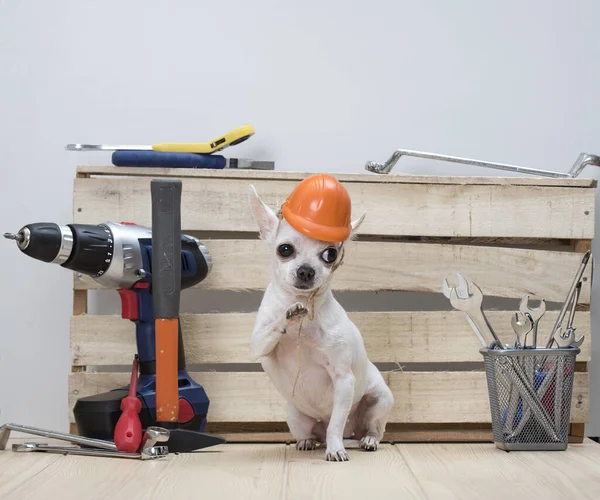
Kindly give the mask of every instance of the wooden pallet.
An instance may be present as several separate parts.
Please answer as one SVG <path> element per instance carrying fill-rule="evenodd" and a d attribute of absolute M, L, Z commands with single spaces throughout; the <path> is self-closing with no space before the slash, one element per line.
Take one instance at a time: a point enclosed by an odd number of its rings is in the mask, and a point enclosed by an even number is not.
<path fill-rule="evenodd" d="M 335 174 L 351 194 L 354 215 L 368 212 L 357 240 L 349 244 L 344 263 L 333 280 L 334 290 L 362 332 L 370 358 L 380 367 L 396 398 L 385 441 L 492 441 L 487 385 L 478 341 L 461 312 L 453 311 L 441 292 L 441 281 L 459 271 L 477 283 L 484 291 L 488 317 L 503 341 L 513 343 L 510 318 L 524 292 L 544 297 L 550 309 L 540 322 L 540 340 L 545 342 L 585 251 L 590 249 L 594 233 L 596 181 L 588 179 L 386 176 L 367 174 Z M 213 272 L 190 293 L 201 293 L 203 301 L 214 294 L 228 294 L 228 302 L 216 302 L 218 311 L 181 312 L 187 362 L 193 378 L 205 387 L 211 401 L 208 430 L 224 435 L 230 442 L 259 441 L 285 442 L 292 440 L 285 422 L 285 403 L 258 365 L 250 364 L 248 344 L 256 309 L 242 311 L 235 306 L 263 290 L 267 283 L 267 247 L 259 240 L 246 195 L 250 183 L 270 206 L 277 208 L 300 180 L 313 173 L 80 167 L 74 182 L 74 223 L 129 222 L 151 226 L 150 180 L 159 177 L 177 177 L 183 180 L 182 230 L 200 237 L 209 248 L 214 262 Z M 135 345 L 134 325 L 118 315 L 89 314 L 89 296 L 102 288 L 89 278 L 74 275 L 74 303 L 71 331 L 72 371 L 69 376 L 69 405 L 72 432 L 76 432 L 72 408 L 78 398 L 126 385 Z M 579 333 L 587 335 L 577 362 L 571 414 L 571 442 L 582 442 L 589 411 L 589 382 L 587 366 L 591 355 L 590 304 L 592 265 L 587 266 L 576 320 Z M 419 305 L 411 310 L 401 310 L 407 300 Z M 374 294 L 383 299 L 391 307 L 380 308 Z"/>

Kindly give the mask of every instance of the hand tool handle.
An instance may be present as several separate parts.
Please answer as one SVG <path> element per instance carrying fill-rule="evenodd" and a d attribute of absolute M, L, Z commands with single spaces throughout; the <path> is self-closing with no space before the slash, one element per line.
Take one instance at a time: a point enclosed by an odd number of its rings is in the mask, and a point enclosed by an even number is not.
<path fill-rule="evenodd" d="M 250 138 L 255 132 L 253 125 L 245 125 L 232 130 L 206 143 L 167 143 L 153 144 L 151 148 L 155 151 L 171 152 L 190 153 L 212 153 L 226 148 L 227 147 L 239 144 Z"/>
<path fill-rule="evenodd" d="M 161 422 L 172 422 L 176 424 L 179 416 L 177 363 L 178 351 L 178 320 L 180 304 L 181 276 L 181 200 L 182 184 L 180 180 L 151 180 L 152 214 L 152 283 L 155 318 L 156 354 L 156 421 Z"/>
<path fill-rule="evenodd" d="M 119 452 L 136 453 L 140 448 L 142 437 L 142 427 L 139 415 L 142 405 L 140 401 L 137 397 L 137 388 L 138 360 L 136 355 L 133 364 L 129 391 L 129 395 L 122 399 L 120 406 L 122 413 L 115 427 L 114 436 L 114 441 Z"/>
<path fill-rule="evenodd" d="M 113 165 L 123 167 L 147 167 L 170 168 L 193 168 L 216 169 L 224 169 L 227 163 L 224 156 L 218 155 L 187 153 L 152 151 L 117 151 L 112 154 L 112 161 Z"/>

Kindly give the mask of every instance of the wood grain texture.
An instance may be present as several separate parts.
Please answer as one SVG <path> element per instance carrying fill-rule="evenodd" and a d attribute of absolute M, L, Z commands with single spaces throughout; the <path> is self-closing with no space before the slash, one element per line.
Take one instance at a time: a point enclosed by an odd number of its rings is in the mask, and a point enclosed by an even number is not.
<path fill-rule="evenodd" d="M 487 423 L 491 421 L 486 377 L 484 372 L 395 372 L 384 372 L 385 379 L 394 394 L 395 404 L 390 415 L 390 423 Z M 204 387 L 211 402 L 209 420 L 215 422 L 284 422 L 286 418 L 285 403 L 264 372 L 191 372 L 191 377 Z M 77 399 L 127 385 L 129 377 L 128 373 L 101 373 L 84 372 L 69 374 L 69 408 L 71 421 L 75 421 L 71 410 Z M 572 399 L 571 422 L 588 422 L 589 404 L 589 373 L 575 373 Z"/>
<path fill-rule="evenodd" d="M 479 352 L 480 344 L 462 312 L 418 312 L 349 312 L 349 317 L 361 331 L 369 357 L 375 363 L 386 363 L 483 362 Z M 187 364 L 240 363 L 249 363 L 249 340 L 256 314 L 252 313 L 183 314 L 180 316 Z M 71 353 L 73 365 L 127 365 L 135 348 L 135 325 L 117 315 L 105 316 L 84 315 L 71 317 Z M 509 320 L 514 311 L 488 311 L 486 315 L 503 343 L 514 344 L 515 336 Z M 586 339 L 577 358 L 578 362 L 589 361 L 591 351 L 590 312 L 578 312 L 576 318 L 578 335 L 585 335 Z M 548 311 L 542 318 L 539 325 L 538 338 L 545 343 L 558 315 L 558 311 Z"/>
<path fill-rule="evenodd" d="M 383 445 L 374 453 L 358 449 L 355 442 L 345 442 L 351 460 L 342 464 L 325 462 L 323 449 L 306 452 L 296 451 L 293 445 L 273 444 L 224 444 L 195 453 L 173 454 L 163 459 L 146 462 L 130 460 L 36 454 L 18 454 L 8 451 L 0 452 L 2 462 L 0 496 L 7 500 L 86 499 L 145 500 L 200 497 L 204 500 L 238 499 L 243 500 L 354 500 L 367 498 L 382 499 L 504 500 L 508 498 L 577 499 L 596 499 L 600 485 L 600 445 L 586 439 L 582 444 L 572 445 L 564 452 L 503 452 L 490 443 L 446 444 L 431 443 Z"/>
<path fill-rule="evenodd" d="M 169 466 L 168 462 L 148 464 L 140 460 L 116 459 L 69 455 L 47 454 L 57 458 L 48 466 L 36 474 L 28 474 L 28 480 L 2 498 L 4 500 L 25 500 L 58 498 L 62 500 L 76 500 L 96 498 L 118 498 L 131 482 L 133 478 L 141 484 L 149 484 L 161 469 Z M 42 457 L 46 455 L 42 453 L 12 453 L 16 455 L 22 455 L 22 459 L 32 466 Z M 41 438 L 27 440 L 69 447 L 69 443 Z"/>
<path fill-rule="evenodd" d="M 72 500 L 89 499 L 119 499 L 136 500 L 196 497 L 200 489 L 202 499 L 279 499 L 284 487 L 284 470 L 286 466 L 286 445 L 268 445 L 238 444 L 216 446 L 198 453 L 172 454 L 162 459 L 147 461 L 52 455 L 37 454 L 17 454 L 10 452 L 3 452 L 12 455 L 9 463 L 13 462 L 36 467 L 36 462 L 42 465 L 41 457 L 53 457 L 53 463 L 36 474 L 32 469 L 26 476 L 28 482 L 13 489 L 10 495 L 1 497 L 18 500 L 59 498 Z M 52 444 L 65 445 L 57 440 L 48 440 Z"/>
<path fill-rule="evenodd" d="M 426 176 L 394 173 L 385 175 L 377 175 L 366 172 L 362 173 L 329 172 L 342 182 L 377 183 L 453 184 L 458 185 L 502 185 L 575 187 L 592 188 L 597 185 L 597 180 L 583 177 L 572 179 L 566 179 L 528 176 L 520 177 L 494 176 Z M 258 170 L 158 168 L 119 167 L 111 166 L 91 166 L 83 165 L 77 167 L 77 177 L 103 176 L 132 177 L 157 177 L 198 178 L 245 179 L 288 180 L 299 181 L 318 172 L 292 171 L 266 171 Z"/>
<path fill-rule="evenodd" d="M 408 424 L 388 423 L 382 442 L 392 443 L 401 442 L 493 442 L 491 424 L 475 424 L 469 423 L 451 424 L 445 423 L 423 424 Z M 229 442 L 276 443 L 292 443 L 296 441 L 288 430 L 287 423 L 267 423 L 207 422 L 207 431 L 223 436 Z"/>
<path fill-rule="evenodd" d="M 11 451 L 12 443 L 25 441 L 12 438 L 10 438 L 5 450 L 0 451 L 0 498 L 5 499 L 9 498 L 22 499 L 18 492 L 30 485 L 30 480 L 37 475 L 49 467 L 59 459 L 59 455 L 50 455 L 40 454 L 36 457 L 32 459 L 29 453 L 16 453 Z"/>
<path fill-rule="evenodd" d="M 331 285 L 334 290 L 344 291 L 371 291 L 394 290 L 441 293 L 442 280 L 447 277 L 453 284 L 456 271 L 478 284 L 485 296 L 520 298 L 527 293 L 532 293 L 544 298 L 547 302 L 564 300 L 583 256 L 577 253 L 525 249 L 387 242 L 352 242 L 348 246 L 343 264 L 332 279 Z M 206 244 L 213 258 L 213 269 L 207 278 L 195 287 L 207 290 L 262 290 L 267 286 L 269 278 L 269 258 L 267 246 L 262 240 L 206 240 Z M 586 267 L 580 299 L 581 304 L 589 303 L 592 264 Z M 88 276 L 78 277 L 74 275 L 74 289 L 97 289 L 103 288 Z"/>
<path fill-rule="evenodd" d="M 88 294 L 86 290 L 73 290 L 73 314 L 78 315 L 87 314 L 87 305 Z"/>
<path fill-rule="evenodd" d="M 419 499 L 427 499 L 409 465 L 392 445 L 383 445 L 374 453 L 362 451 L 355 445 L 346 447 L 351 459 L 343 464 L 334 464 L 324 461 L 325 449 L 310 451 L 297 451 L 292 447 L 288 446 L 286 484 L 287 498 L 308 499 L 340 499 L 367 498 L 371 495 L 378 500 Z"/>
<path fill-rule="evenodd" d="M 407 444 L 395 445 L 398 452 L 408 464 L 428 498 L 472 500 L 505 500 L 509 498 L 596 499 L 600 485 L 600 446 L 587 442 L 581 445 L 571 445 L 566 451 L 558 453 L 520 452 L 507 453 L 485 444 L 457 444 L 449 445 L 427 444 Z"/>
<path fill-rule="evenodd" d="M 386 235 L 500 237 L 589 239 L 594 237 L 595 189 L 542 186 L 489 185 L 380 182 L 346 182 L 346 187 L 352 200 L 354 219 L 366 210 L 367 216 L 360 229 L 360 235 Z M 254 184 L 260 196 L 268 205 L 277 210 L 298 182 L 293 180 L 220 178 L 207 177 L 203 178 L 183 178 L 181 223 L 183 231 L 201 230 L 214 231 L 257 232 L 257 227 L 252 217 L 247 196 L 249 184 Z M 135 222 L 141 225 L 151 226 L 151 199 L 149 192 L 151 177 L 133 178 L 104 178 L 74 179 L 74 222 L 96 224 L 106 220 Z"/>

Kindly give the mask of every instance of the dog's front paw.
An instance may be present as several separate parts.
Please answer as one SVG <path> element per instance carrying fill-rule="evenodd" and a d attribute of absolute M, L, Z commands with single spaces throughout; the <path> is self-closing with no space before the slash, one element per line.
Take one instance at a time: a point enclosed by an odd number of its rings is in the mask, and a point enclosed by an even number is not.
<path fill-rule="evenodd" d="M 296 303 L 286 311 L 286 319 L 289 321 L 298 318 L 302 318 L 308 314 L 308 310 L 300 303 Z"/>
<path fill-rule="evenodd" d="M 326 452 L 326 460 L 329 461 L 341 462 L 344 461 L 349 461 L 349 456 L 345 449 L 343 448 L 335 450 L 331 450 L 328 448 Z"/>
<path fill-rule="evenodd" d="M 314 439 L 301 439 L 303 440 L 299 440 L 296 444 L 296 449 L 300 451 L 308 451 L 316 449 L 317 445 L 317 441 Z"/>
<path fill-rule="evenodd" d="M 359 444 L 361 448 L 367 451 L 376 451 L 378 447 L 378 442 L 376 438 L 371 436 L 366 436 L 361 439 Z"/>

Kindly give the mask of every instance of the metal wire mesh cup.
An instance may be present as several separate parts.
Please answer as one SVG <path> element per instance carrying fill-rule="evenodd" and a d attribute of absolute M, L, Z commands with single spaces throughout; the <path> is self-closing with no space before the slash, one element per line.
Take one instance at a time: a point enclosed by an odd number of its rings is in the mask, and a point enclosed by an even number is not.
<path fill-rule="evenodd" d="M 581 349 L 574 347 L 567 348 L 495 349 L 481 349 L 485 364 L 491 413 L 493 436 L 496 447 L 506 451 L 529 450 L 565 450 L 568 445 L 568 440 L 575 360 Z"/>

